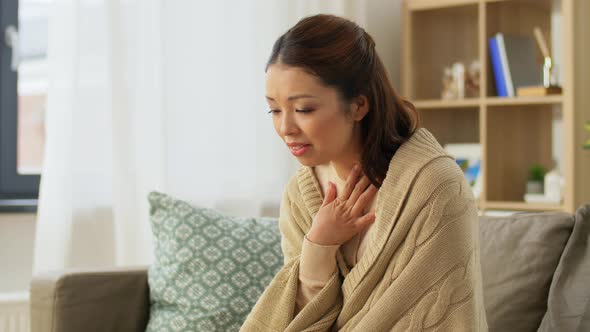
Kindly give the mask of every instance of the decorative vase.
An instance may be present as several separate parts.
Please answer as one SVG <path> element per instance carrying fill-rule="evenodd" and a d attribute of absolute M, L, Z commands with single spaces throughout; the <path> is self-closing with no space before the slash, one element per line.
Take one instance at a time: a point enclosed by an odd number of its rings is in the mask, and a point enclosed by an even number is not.
<path fill-rule="evenodd" d="M 526 185 L 526 193 L 531 194 L 542 194 L 544 193 L 543 182 L 541 181 L 528 181 Z"/>
<path fill-rule="evenodd" d="M 562 178 L 558 170 L 555 168 L 549 172 L 545 175 L 544 186 L 544 193 L 547 199 L 555 203 L 561 202 L 562 198 Z"/>

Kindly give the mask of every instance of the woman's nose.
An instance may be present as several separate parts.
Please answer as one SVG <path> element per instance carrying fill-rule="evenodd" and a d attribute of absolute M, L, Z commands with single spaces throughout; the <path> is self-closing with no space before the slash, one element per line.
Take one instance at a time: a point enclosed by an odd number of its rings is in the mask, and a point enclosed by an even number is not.
<path fill-rule="evenodd" d="M 281 117 L 280 128 L 280 133 L 282 136 L 286 136 L 294 134 L 298 129 L 297 125 L 291 115 L 284 115 Z"/>

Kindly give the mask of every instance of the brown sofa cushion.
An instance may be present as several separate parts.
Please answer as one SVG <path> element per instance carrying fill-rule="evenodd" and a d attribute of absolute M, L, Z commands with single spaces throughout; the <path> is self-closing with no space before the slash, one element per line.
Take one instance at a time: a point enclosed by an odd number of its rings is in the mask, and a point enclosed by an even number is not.
<path fill-rule="evenodd" d="M 149 306 L 149 296 L 147 266 L 123 267 L 80 269 L 70 269 L 43 273 L 35 275 L 31 283 L 30 292 L 31 332 L 100 332 L 104 331 L 113 332 L 135 332 L 144 331 L 148 322 Z M 0 331 L 4 331 L 1 325 Z"/>
<path fill-rule="evenodd" d="M 480 236 L 482 273 L 486 311 L 489 331 L 533 331 L 537 330 L 547 309 L 547 299 L 553 275 L 555 271 L 574 224 L 573 215 L 565 213 L 521 213 L 506 217 L 480 217 Z"/>
<path fill-rule="evenodd" d="M 590 204 L 577 209 L 574 228 L 558 265 L 549 291 L 548 308 L 538 331 L 590 331 Z"/>

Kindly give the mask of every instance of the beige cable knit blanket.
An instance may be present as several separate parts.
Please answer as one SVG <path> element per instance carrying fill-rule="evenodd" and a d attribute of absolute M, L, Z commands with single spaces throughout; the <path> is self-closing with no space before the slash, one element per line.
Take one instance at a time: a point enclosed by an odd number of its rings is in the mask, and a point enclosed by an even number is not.
<path fill-rule="evenodd" d="M 426 129 L 422 128 L 400 147 L 392 159 L 385 180 L 377 195 L 375 228 L 364 255 L 349 272 L 340 252 L 337 253 L 338 268 L 321 292 L 295 316 L 294 310 L 298 284 L 300 254 L 302 242 L 323 200 L 319 185 L 311 168 L 303 165 L 289 183 L 283 195 L 279 220 L 285 264 L 258 300 L 240 331 L 372 331 L 488 331 L 483 302 L 477 210 L 471 190 L 456 162 L 450 157 Z"/>

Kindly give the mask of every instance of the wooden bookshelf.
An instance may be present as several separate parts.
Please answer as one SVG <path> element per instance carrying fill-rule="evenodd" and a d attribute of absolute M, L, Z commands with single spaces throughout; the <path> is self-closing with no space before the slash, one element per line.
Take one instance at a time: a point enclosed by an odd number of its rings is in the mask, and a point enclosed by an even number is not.
<path fill-rule="evenodd" d="M 564 211 L 565 207 L 560 204 L 548 204 L 536 203 L 514 202 L 488 201 L 487 201 L 483 207 L 484 210 L 499 210 L 522 211 Z"/>
<path fill-rule="evenodd" d="M 459 100 L 442 100 L 438 99 L 426 100 L 416 100 L 413 102 L 416 107 L 420 109 L 430 109 L 453 108 L 461 108 L 478 107 L 480 103 L 480 98 L 466 98 Z"/>
<path fill-rule="evenodd" d="M 484 105 L 503 105 L 507 106 L 512 105 L 527 105 L 550 104 L 561 104 L 564 98 L 560 95 L 555 95 L 553 96 L 527 97 L 488 97 L 484 99 Z"/>
<path fill-rule="evenodd" d="M 403 8 L 402 94 L 414 102 L 421 115 L 423 126 L 430 130 L 442 145 L 449 143 L 479 143 L 482 148 L 482 173 L 483 189 L 478 201 L 481 210 L 558 211 L 573 212 L 579 206 L 590 201 L 590 151 L 582 149 L 582 144 L 588 137 L 583 128 L 584 122 L 590 121 L 590 46 L 587 39 L 590 34 L 590 24 L 584 14 L 590 12 L 590 1 L 568 0 L 405 0 Z M 532 35 L 534 25 L 541 27 L 557 65 L 563 92 L 559 95 L 504 98 L 496 96 L 495 84 L 488 51 L 488 39 L 497 33 Z M 551 170 L 554 159 L 558 159 L 565 182 L 563 202 L 556 204 L 535 204 L 523 202 L 529 166 L 533 163 L 539 163 Z M 440 100 L 443 68 L 459 60 L 467 66 L 474 60 L 478 60 L 481 67 L 479 97 L 451 100 Z M 541 69 L 541 57 L 539 53 L 538 65 Z"/>

